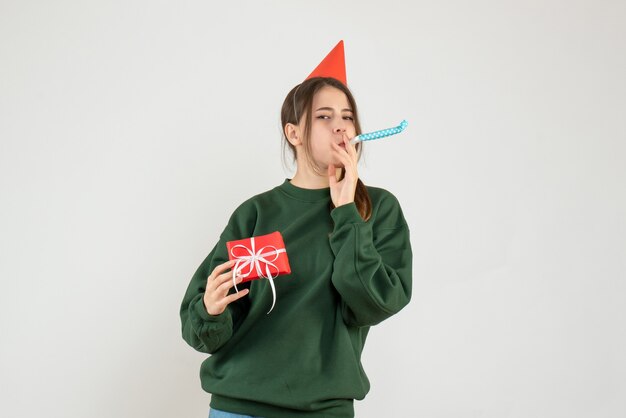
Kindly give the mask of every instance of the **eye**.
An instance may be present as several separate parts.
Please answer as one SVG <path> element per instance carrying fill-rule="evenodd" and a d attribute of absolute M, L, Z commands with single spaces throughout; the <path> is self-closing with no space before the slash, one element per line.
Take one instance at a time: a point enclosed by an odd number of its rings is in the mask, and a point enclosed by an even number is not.
<path fill-rule="evenodd" d="M 354 118 L 350 116 L 347 116 L 343 118 L 353 121 L 354 121 Z"/>
<path fill-rule="evenodd" d="M 320 115 L 316 117 L 319 119 L 330 118 L 328 115 Z"/>

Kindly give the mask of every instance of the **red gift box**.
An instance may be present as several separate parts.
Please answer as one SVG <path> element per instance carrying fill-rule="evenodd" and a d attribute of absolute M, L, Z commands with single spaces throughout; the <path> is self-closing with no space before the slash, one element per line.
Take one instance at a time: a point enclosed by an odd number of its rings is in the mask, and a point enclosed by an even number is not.
<path fill-rule="evenodd" d="M 273 302 L 269 312 L 273 309 L 276 299 L 276 295 L 273 280 L 277 276 L 291 273 L 288 259 L 283 239 L 279 231 L 268 234 L 239 240 L 229 241 L 226 244 L 230 260 L 237 260 L 232 270 L 233 274 L 233 282 L 238 292 L 235 282 L 237 273 L 242 276 L 242 283 L 259 278 L 266 278 L 269 280 L 273 296 Z"/>

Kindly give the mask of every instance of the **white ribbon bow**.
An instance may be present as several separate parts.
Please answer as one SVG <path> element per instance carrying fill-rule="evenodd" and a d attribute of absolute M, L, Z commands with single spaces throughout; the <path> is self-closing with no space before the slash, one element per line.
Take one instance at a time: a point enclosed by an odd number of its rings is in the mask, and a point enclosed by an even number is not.
<path fill-rule="evenodd" d="M 276 300 L 276 293 L 273 278 L 278 276 L 279 270 L 277 266 L 272 262 L 277 260 L 280 253 L 286 252 L 285 248 L 278 249 L 274 246 L 268 245 L 261 248 L 255 252 L 255 242 L 254 237 L 250 237 L 250 248 L 239 244 L 232 247 L 230 251 L 231 255 L 237 260 L 233 269 L 233 284 L 237 293 L 236 277 L 238 273 L 249 265 L 249 270 L 245 273 L 241 274 L 242 278 L 248 277 L 255 269 L 259 277 L 263 277 L 269 279 L 273 297 L 273 302 L 268 314 L 272 311 Z M 238 256 L 232 252 L 238 247 L 242 248 L 250 255 Z M 272 276 L 270 267 L 276 268 L 276 275 Z M 265 263 L 265 276 L 263 273 L 260 262 Z M 273 248 L 273 251 L 264 252 L 267 248 Z M 269 260 L 265 258 L 274 255 L 273 259 Z"/>

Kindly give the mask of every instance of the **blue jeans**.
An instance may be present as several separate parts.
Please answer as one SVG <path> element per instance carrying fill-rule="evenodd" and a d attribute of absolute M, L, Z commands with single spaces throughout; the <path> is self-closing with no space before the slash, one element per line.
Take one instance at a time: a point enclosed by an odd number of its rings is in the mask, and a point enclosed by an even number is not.
<path fill-rule="evenodd" d="M 218 410 L 211 408 L 209 414 L 209 418 L 263 418 L 261 417 L 252 416 L 248 415 L 244 415 L 233 413 Z"/>

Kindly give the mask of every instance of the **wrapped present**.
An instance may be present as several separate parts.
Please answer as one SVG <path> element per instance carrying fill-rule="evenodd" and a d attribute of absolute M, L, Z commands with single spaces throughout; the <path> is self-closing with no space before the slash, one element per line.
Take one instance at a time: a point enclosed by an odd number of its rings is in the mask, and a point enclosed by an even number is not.
<path fill-rule="evenodd" d="M 269 281 L 273 297 L 272 305 L 268 314 L 272 311 L 276 300 L 276 293 L 273 279 L 280 275 L 290 274 L 291 272 L 285 247 L 281 233 L 278 231 L 268 234 L 239 240 L 229 241 L 226 244 L 230 260 L 237 260 L 232 269 L 233 275 L 233 283 L 237 293 L 236 279 L 237 275 L 242 276 L 242 283 L 252 280 L 266 277 Z"/>

